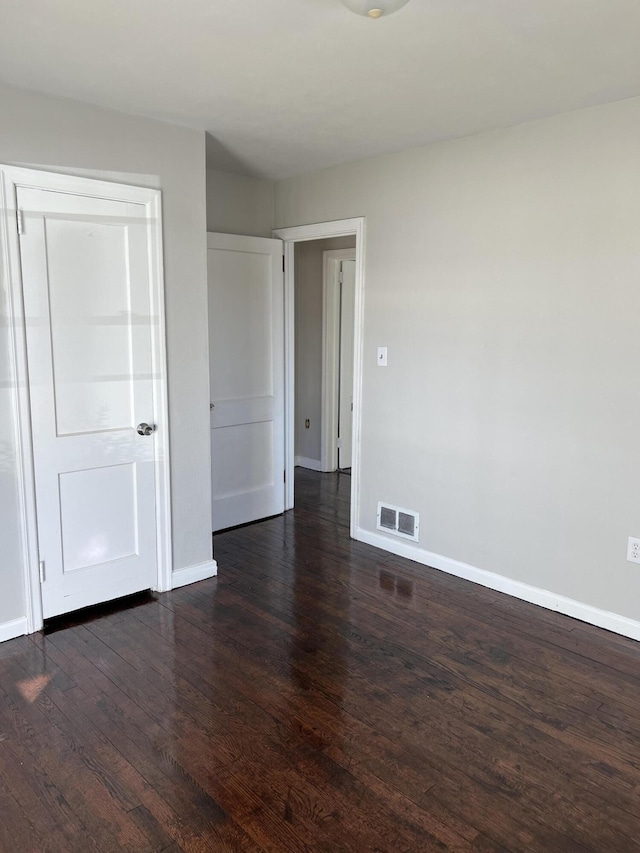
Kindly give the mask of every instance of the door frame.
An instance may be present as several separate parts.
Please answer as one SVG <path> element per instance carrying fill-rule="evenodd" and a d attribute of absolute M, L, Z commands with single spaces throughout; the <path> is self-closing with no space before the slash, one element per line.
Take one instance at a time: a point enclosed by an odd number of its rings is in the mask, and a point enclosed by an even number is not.
<path fill-rule="evenodd" d="M 322 335 L 322 388 L 321 411 L 321 471 L 335 471 L 338 466 L 338 448 L 335 439 L 338 433 L 339 409 L 339 385 L 337 377 L 340 366 L 340 299 L 339 276 L 342 260 L 356 260 L 356 248 L 323 251 L 323 296 Z"/>
<path fill-rule="evenodd" d="M 351 489 L 350 536 L 355 539 L 358 525 L 360 493 L 362 369 L 363 365 L 364 271 L 366 227 L 365 217 L 352 218 L 277 229 L 273 230 L 273 236 L 284 241 L 285 350 L 285 510 L 294 508 L 295 422 L 295 243 L 337 237 L 355 235 L 356 243 L 354 349 L 354 383 L 353 392 L 354 408 Z"/>
<path fill-rule="evenodd" d="M 17 189 L 22 188 L 47 190 L 70 194 L 96 196 L 113 200 L 144 205 L 149 242 L 150 300 L 152 323 L 152 359 L 154 379 L 153 398 L 153 416 L 157 427 L 154 433 L 155 464 L 156 542 L 158 570 L 156 590 L 161 592 L 172 589 L 172 552 L 166 338 L 161 197 L 159 190 L 70 175 L 0 164 L 0 259 L 0 277 L 5 283 L 9 321 L 10 374 L 13 384 L 14 432 L 17 444 L 18 478 L 27 634 L 42 629 L 43 619 L 40 576 L 30 395 L 18 224 Z"/>

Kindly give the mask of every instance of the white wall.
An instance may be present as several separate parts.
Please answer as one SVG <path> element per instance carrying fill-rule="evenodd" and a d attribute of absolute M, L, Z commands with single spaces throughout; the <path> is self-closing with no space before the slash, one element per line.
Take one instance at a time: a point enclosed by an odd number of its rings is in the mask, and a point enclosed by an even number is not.
<path fill-rule="evenodd" d="M 322 240 L 301 242 L 295 245 L 295 455 L 316 461 L 319 466 L 321 457 L 322 371 L 323 262 L 324 251 L 355 247 L 355 237 L 341 237 Z M 311 426 L 305 429 L 305 421 L 308 417 Z"/>
<path fill-rule="evenodd" d="M 420 548 L 634 619 L 640 619 L 640 566 L 625 562 L 627 535 L 640 536 L 640 324 L 640 99 L 633 99 L 488 134 L 360 162 L 279 182 L 276 186 L 276 227 L 281 227 L 362 215 L 366 217 L 366 265 L 363 398 L 361 528 L 374 531 L 378 499 L 421 512 Z M 375 367 L 375 345 L 388 345 L 389 367 Z"/>
<path fill-rule="evenodd" d="M 211 559 L 211 510 L 209 449 L 208 358 L 204 133 L 100 109 L 79 103 L 0 86 L 0 163 L 82 175 L 161 189 L 163 198 L 170 423 L 174 557 L 174 570 L 202 563 Z M 13 427 L 13 391 L 10 387 L 9 354 L 6 337 L 6 282 L 0 282 L 0 374 L 0 537 L 1 563 L 0 624 L 25 616 L 16 486 L 16 448 Z"/>
<path fill-rule="evenodd" d="M 207 231 L 261 237 L 271 237 L 273 224 L 274 186 L 273 181 L 220 171 L 207 168 L 206 177 L 207 221 Z"/>

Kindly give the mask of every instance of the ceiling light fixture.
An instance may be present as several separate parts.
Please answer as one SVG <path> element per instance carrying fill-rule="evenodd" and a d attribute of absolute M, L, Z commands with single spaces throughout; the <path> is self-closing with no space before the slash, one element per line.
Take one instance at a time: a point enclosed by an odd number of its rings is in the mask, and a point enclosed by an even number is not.
<path fill-rule="evenodd" d="M 410 0 L 341 0 L 342 4 L 355 13 L 364 16 L 375 19 L 392 14 L 407 4 Z"/>

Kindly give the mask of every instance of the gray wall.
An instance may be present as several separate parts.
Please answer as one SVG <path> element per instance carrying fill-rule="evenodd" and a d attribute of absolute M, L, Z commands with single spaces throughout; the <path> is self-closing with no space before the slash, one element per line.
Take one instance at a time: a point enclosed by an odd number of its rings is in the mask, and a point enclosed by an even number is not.
<path fill-rule="evenodd" d="M 174 569 L 195 565 L 211 559 L 211 514 L 208 391 L 208 358 L 204 133 L 112 112 L 71 101 L 0 86 L 0 163 L 71 173 L 161 189 L 163 200 L 172 486 Z M 6 333 L 6 281 L 0 288 L 0 423 L 0 531 L 1 564 L 0 623 L 25 616 L 16 488 L 16 446 L 13 428 L 13 404 Z"/>
<path fill-rule="evenodd" d="M 267 180 L 208 169 L 206 175 L 207 220 L 207 231 L 261 237 L 271 237 L 273 225 L 274 182 Z"/>
<path fill-rule="evenodd" d="M 342 237 L 323 240 L 303 242 L 295 244 L 295 454 L 319 462 L 321 457 L 322 347 L 323 280 L 323 251 L 355 247 L 355 237 Z M 306 429 L 304 423 L 307 417 L 310 421 L 310 428 Z"/>
<path fill-rule="evenodd" d="M 640 99 L 632 99 L 479 136 L 356 163 L 279 182 L 276 186 L 276 227 L 281 227 L 362 215 L 367 216 L 363 399 L 361 528 L 374 531 L 378 499 L 421 512 L 420 548 L 635 619 L 640 618 L 640 567 L 626 562 L 627 535 L 640 536 L 640 395 L 637 391 L 640 362 L 640 158 Z M 388 345 L 388 368 L 375 366 L 375 345 Z"/>

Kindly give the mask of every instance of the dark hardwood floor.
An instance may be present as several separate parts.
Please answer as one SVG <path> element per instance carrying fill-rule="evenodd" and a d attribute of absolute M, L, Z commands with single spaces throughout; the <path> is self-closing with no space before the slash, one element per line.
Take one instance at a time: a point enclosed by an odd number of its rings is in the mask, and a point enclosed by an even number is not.
<path fill-rule="evenodd" d="M 271 853 L 445 851 L 536 853 L 623 853 L 640 850 L 640 705 L 638 644 L 348 540 L 348 477 L 297 471 L 295 512 L 215 537 L 221 577 L 161 596 L 141 596 L 121 606 L 53 625 L 47 633 L 0 644 L 0 849 L 9 853 L 85 851 L 267 851 Z"/>

